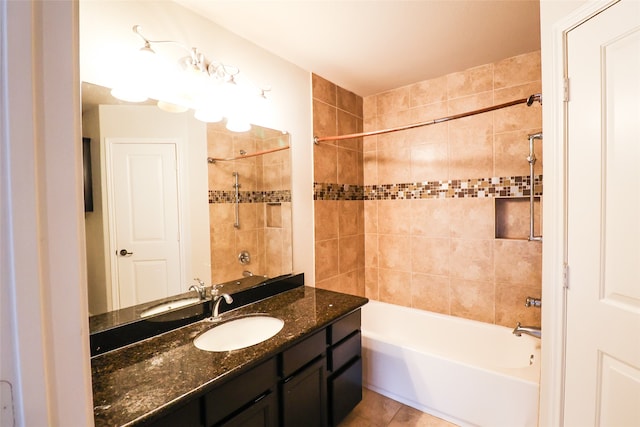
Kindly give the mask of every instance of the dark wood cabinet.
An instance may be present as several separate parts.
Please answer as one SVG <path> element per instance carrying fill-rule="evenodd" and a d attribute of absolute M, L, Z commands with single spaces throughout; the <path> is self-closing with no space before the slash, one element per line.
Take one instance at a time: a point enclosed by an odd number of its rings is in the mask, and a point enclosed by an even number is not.
<path fill-rule="evenodd" d="M 356 310 L 271 358 L 220 384 L 160 419 L 146 424 L 153 427 L 212 427 L 216 426 L 235 427 L 315 427 L 336 426 L 362 400 L 362 364 L 361 357 L 360 310 Z"/>
<path fill-rule="evenodd" d="M 254 405 L 264 400 L 265 396 L 276 392 L 277 378 L 277 359 L 273 358 L 261 364 L 230 380 L 204 395 L 205 425 L 208 427 L 222 425 L 245 410 L 255 409 Z M 275 413 L 276 409 L 270 411 Z"/>
<path fill-rule="evenodd" d="M 326 391 L 326 329 L 323 329 L 292 347 L 281 354 L 281 381 L 280 385 L 281 411 L 280 425 L 284 427 L 323 427 L 327 426 Z"/>
<path fill-rule="evenodd" d="M 226 427 L 278 427 L 278 409 L 277 394 L 273 392 L 269 392 L 259 398 L 239 413 L 219 425 Z"/>
<path fill-rule="evenodd" d="M 348 415 L 362 399 L 362 378 L 361 337 L 360 329 L 361 321 L 360 309 L 331 324 L 328 329 L 328 376 L 327 380 L 328 398 L 328 413 L 329 425 L 336 426 Z"/>
<path fill-rule="evenodd" d="M 301 368 L 308 364 L 318 357 L 325 354 L 326 348 L 326 328 L 306 338 L 290 348 L 281 353 L 280 375 L 282 379 L 286 379 Z"/>
<path fill-rule="evenodd" d="M 337 372 L 329 379 L 328 384 L 329 397 L 330 401 L 329 410 L 330 426 L 337 426 L 355 407 L 362 399 L 362 362 L 361 358 L 357 358 Z"/>
<path fill-rule="evenodd" d="M 162 418 L 152 422 L 144 424 L 149 427 L 173 427 L 177 426 L 186 427 L 203 427 L 204 425 L 201 413 L 200 399 L 196 399 L 189 402 L 180 408 L 175 410 Z"/>
<path fill-rule="evenodd" d="M 326 390 L 325 357 L 321 356 L 307 366 L 286 379 L 281 383 L 281 426 L 286 427 L 325 427 L 327 423 Z"/>

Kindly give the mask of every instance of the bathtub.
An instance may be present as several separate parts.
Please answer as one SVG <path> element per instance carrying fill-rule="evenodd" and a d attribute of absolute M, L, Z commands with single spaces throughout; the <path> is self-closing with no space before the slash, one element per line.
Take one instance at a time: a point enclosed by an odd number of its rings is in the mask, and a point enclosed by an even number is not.
<path fill-rule="evenodd" d="M 407 405 L 462 426 L 509 427 L 537 426 L 540 365 L 540 340 L 529 336 L 516 337 L 509 328 L 370 300 L 362 309 L 363 384 L 367 388 Z"/>

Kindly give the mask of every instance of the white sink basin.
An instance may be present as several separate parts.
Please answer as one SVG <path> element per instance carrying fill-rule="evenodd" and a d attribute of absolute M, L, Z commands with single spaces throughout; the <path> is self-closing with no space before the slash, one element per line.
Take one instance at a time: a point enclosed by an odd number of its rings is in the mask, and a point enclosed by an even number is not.
<path fill-rule="evenodd" d="M 194 304 L 201 301 L 197 296 L 192 298 L 187 298 L 171 301 L 164 303 L 159 304 L 143 311 L 140 316 L 142 317 L 146 317 L 157 314 L 189 305 Z"/>
<path fill-rule="evenodd" d="M 257 316 L 249 316 L 231 320 L 216 326 L 196 337 L 194 341 L 194 345 L 201 350 L 219 352 L 234 350 L 251 346 L 267 340 L 277 334 L 284 327 L 284 322 L 278 318 L 262 315 Z"/>

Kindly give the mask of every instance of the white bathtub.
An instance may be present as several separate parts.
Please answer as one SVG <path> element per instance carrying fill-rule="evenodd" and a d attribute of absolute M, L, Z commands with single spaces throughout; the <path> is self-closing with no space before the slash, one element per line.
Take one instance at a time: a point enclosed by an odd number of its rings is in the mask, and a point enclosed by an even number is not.
<path fill-rule="evenodd" d="M 539 384 L 540 340 L 527 336 L 516 337 L 509 328 L 370 300 L 362 310 L 363 382 L 367 388 L 410 406 L 462 426 L 506 427 L 537 426 Z"/>

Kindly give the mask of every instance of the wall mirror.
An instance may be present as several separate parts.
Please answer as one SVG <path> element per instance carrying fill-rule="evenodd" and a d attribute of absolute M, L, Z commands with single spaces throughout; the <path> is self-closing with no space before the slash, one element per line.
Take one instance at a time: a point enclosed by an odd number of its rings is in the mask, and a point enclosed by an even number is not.
<path fill-rule="evenodd" d="M 169 298 L 187 292 L 197 277 L 208 286 L 242 279 L 254 281 L 292 273 L 291 180 L 291 162 L 288 133 L 253 125 L 247 132 L 230 132 L 223 123 L 206 123 L 196 120 L 190 112 L 174 113 L 160 110 L 154 102 L 131 104 L 114 99 L 107 88 L 82 82 L 83 137 L 89 139 L 92 185 L 93 210 L 85 213 L 87 250 L 89 310 L 92 316 Z"/>

